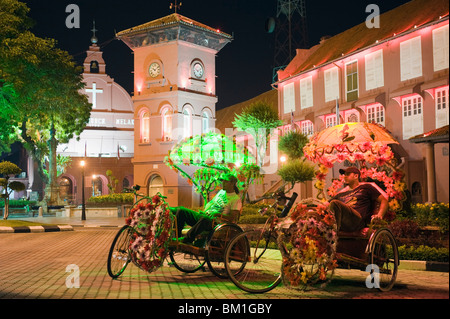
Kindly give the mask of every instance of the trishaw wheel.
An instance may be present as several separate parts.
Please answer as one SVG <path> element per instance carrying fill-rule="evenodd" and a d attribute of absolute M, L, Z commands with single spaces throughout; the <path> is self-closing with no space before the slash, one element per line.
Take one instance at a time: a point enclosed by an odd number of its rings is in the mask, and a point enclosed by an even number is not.
<path fill-rule="evenodd" d="M 277 244 L 277 239 L 270 231 L 252 230 L 240 234 L 233 239 L 228 245 L 225 256 L 227 273 L 229 277 L 236 286 L 245 291 L 252 293 L 263 293 L 271 290 L 280 284 L 281 278 L 282 256 Z"/>
<path fill-rule="evenodd" d="M 119 231 L 116 235 L 112 243 L 108 254 L 107 267 L 108 274 L 114 279 L 119 277 L 124 271 L 127 266 L 131 260 L 130 252 L 129 250 L 130 242 L 133 230 L 129 225 L 124 225 Z"/>
<path fill-rule="evenodd" d="M 208 239 L 205 252 L 205 258 L 209 268 L 213 274 L 220 278 L 224 279 L 228 277 L 225 265 L 224 259 L 226 251 L 227 246 L 230 241 L 239 234 L 243 232 L 241 228 L 234 224 L 222 224 L 215 227 Z"/>
<path fill-rule="evenodd" d="M 395 238 L 388 229 L 383 228 L 378 230 L 371 239 L 370 248 L 371 246 L 370 255 L 370 261 L 372 269 L 375 282 L 379 284 L 377 288 L 382 291 L 388 291 L 393 287 L 396 280 L 398 270 L 399 260 L 398 249 Z"/>
<path fill-rule="evenodd" d="M 203 267 L 205 263 L 205 260 L 203 256 L 191 254 L 189 253 L 176 250 L 170 250 L 169 256 L 173 266 L 180 271 L 186 273 L 193 273 L 197 271 Z"/>

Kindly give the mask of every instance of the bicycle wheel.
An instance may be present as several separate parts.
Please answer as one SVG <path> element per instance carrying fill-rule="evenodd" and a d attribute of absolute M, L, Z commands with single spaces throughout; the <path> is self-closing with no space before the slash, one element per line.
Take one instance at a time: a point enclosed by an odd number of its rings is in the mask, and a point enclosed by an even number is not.
<path fill-rule="evenodd" d="M 277 239 L 272 231 L 252 230 L 240 234 L 233 239 L 229 244 L 227 248 L 225 257 L 227 274 L 234 284 L 242 290 L 252 293 L 263 293 L 271 290 L 280 284 L 281 280 L 282 256 L 277 244 Z M 242 269 L 242 271 L 237 270 Z"/>
<path fill-rule="evenodd" d="M 389 291 L 394 285 L 397 276 L 399 261 L 398 250 L 396 241 L 391 232 L 387 229 L 383 228 L 378 230 L 371 239 L 370 261 L 372 269 L 369 269 L 375 274 L 373 275 L 378 276 L 377 281 L 379 284 L 378 290 L 382 291 Z M 376 265 L 379 269 L 373 269 Z"/>
<path fill-rule="evenodd" d="M 226 251 L 227 244 L 235 237 L 239 234 L 243 232 L 241 228 L 234 224 L 222 224 L 215 227 L 208 239 L 205 252 L 205 258 L 209 268 L 213 274 L 220 278 L 224 279 L 228 277 L 225 265 L 224 259 Z"/>
<path fill-rule="evenodd" d="M 129 249 L 130 241 L 133 230 L 129 225 L 124 225 L 119 231 L 116 235 L 112 243 L 108 254 L 107 267 L 108 274 L 114 279 L 120 276 L 124 271 L 127 266 L 131 260 Z"/>
<path fill-rule="evenodd" d="M 169 258 L 170 256 L 171 263 L 174 267 L 182 272 L 189 273 L 193 273 L 197 271 L 203 267 L 206 261 L 203 256 L 181 251 L 175 250 L 171 250 L 169 253 Z"/>

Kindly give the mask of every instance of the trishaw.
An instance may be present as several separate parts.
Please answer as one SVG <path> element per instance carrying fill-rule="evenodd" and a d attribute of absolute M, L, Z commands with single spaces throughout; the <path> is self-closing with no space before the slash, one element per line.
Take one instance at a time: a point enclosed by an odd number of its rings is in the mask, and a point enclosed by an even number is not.
<path fill-rule="evenodd" d="M 331 280 L 337 267 L 349 267 L 368 271 L 372 279 L 368 284 L 383 291 L 390 290 L 395 283 L 399 261 L 396 241 L 389 229 L 374 223 L 356 233 L 337 233 L 334 217 L 327 208 L 324 191 L 326 175 L 335 162 L 347 161 L 360 167 L 362 177 L 381 182 L 389 202 L 390 213 L 399 210 L 405 197 L 403 180 L 404 174 L 396 167 L 396 160 L 388 144 L 397 143 L 384 128 L 374 124 L 364 123 L 349 123 L 326 129 L 313 136 L 304 149 L 306 158 L 319 166 L 315 186 L 318 190 L 317 199 L 305 199 L 294 205 L 298 195 L 294 192 L 289 198 L 283 186 L 276 192 L 260 199 L 271 199 L 273 203 L 260 210 L 269 217 L 263 227 L 244 232 L 238 225 L 229 222 L 219 223 L 209 234 L 203 234 L 201 245 L 185 245 L 174 239 L 174 218 L 164 197 L 158 193 L 153 198 L 143 197 L 133 208 L 127 223 L 114 238 L 108 257 L 108 274 L 115 279 L 121 275 L 130 261 L 143 270 L 151 272 L 159 268 L 168 256 L 176 268 L 184 272 L 194 272 L 202 268 L 206 262 L 212 272 L 221 278 L 228 278 L 242 290 L 253 293 L 263 293 L 275 288 L 282 282 L 288 287 L 301 290 L 316 286 L 322 287 Z M 223 137 L 219 142 L 221 149 L 219 156 L 201 141 L 191 140 L 187 152 L 183 152 L 186 141 L 178 144 L 169 155 L 166 163 L 185 177 L 190 177 L 178 164 L 188 164 L 205 165 L 207 178 L 202 179 L 203 185 L 190 178 L 194 185 L 205 195 L 210 186 L 220 179 L 222 172 L 237 174 L 242 182 L 242 199 L 244 199 L 249 185 L 258 176 L 259 168 L 251 162 L 236 166 L 236 144 L 231 148 L 233 156 L 227 161 L 223 146 L 227 143 Z M 334 180 L 327 192 L 328 197 L 336 194 L 343 182 L 342 178 Z M 200 146 L 204 147 L 210 156 L 205 159 L 195 158 L 196 154 L 203 153 Z M 246 162 L 248 154 L 244 148 L 242 163 Z"/>
<path fill-rule="evenodd" d="M 221 217 L 216 219 L 212 231 L 203 232 L 193 244 L 183 244 L 178 237 L 177 224 L 165 196 L 159 193 L 151 197 L 143 196 L 134 204 L 126 221 L 126 225 L 121 228 L 113 240 L 108 256 L 107 265 L 108 274 L 113 278 L 119 277 L 127 266 L 131 262 L 144 271 L 151 272 L 159 268 L 167 257 L 171 258 L 169 263 L 182 272 L 193 273 L 203 268 L 206 263 L 213 274 L 220 278 L 227 278 L 224 260 L 225 249 L 229 241 L 244 230 L 231 221 Z M 209 196 L 220 184 L 221 177 L 225 174 L 232 174 L 238 177 L 242 203 L 246 195 L 248 187 L 254 179 L 258 178 L 259 170 L 245 148 L 221 134 L 210 133 L 188 138 L 181 141 L 171 150 L 166 158 L 166 164 L 182 176 L 201 193 L 206 203 Z M 200 167 L 191 175 L 184 166 L 193 167 Z"/>
<path fill-rule="evenodd" d="M 324 191 L 326 175 L 335 162 L 347 161 L 360 167 L 362 177 L 380 181 L 389 200 L 389 215 L 400 209 L 401 202 L 405 199 L 403 177 L 403 173 L 398 169 L 394 155 L 388 144 L 397 143 L 384 128 L 375 124 L 363 123 L 348 123 L 326 129 L 313 136 L 304 149 L 306 158 L 319 165 L 315 186 L 318 190 L 317 199 L 302 200 L 289 212 L 290 208 L 297 197 L 296 192 L 289 198 L 281 190 L 260 199 L 272 198 L 274 202 L 267 208 L 262 210 L 269 215 L 264 227 L 244 232 L 234 237 L 228 245 L 225 256 L 226 268 L 230 279 L 240 288 L 248 292 L 257 293 L 267 292 L 282 282 L 288 287 L 303 290 L 313 287 L 322 287 L 330 281 L 337 267 L 354 268 L 368 271 L 370 275 L 366 285 L 371 288 L 375 287 L 382 291 L 388 291 L 393 287 L 397 275 L 399 260 L 396 241 L 390 230 L 384 226 L 384 222 L 374 219 L 369 226 L 354 233 L 337 232 L 333 214 L 329 212 Z M 343 183 L 342 177 L 334 181 L 327 192 L 329 196 L 334 196 Z M 279 212 L 280 203 L 288 201 L 281 214 Z"/>

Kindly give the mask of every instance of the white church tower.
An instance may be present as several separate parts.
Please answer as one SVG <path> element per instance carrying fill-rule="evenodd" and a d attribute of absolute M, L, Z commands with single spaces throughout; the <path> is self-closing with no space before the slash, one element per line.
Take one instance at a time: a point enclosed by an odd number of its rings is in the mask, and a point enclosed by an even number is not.
<path fill-rule="evenodd" d="M 131 160 L 134 155 L 134 105 L 129 94 L 106 73 L 106 64 L 103 58 L 103 53 L 97 44 L 98 40 L 95 34 L 96 30 L 94 24 L 93 35 L 84 64 L 83 78 L 86 85 L 82 92 L 87 95 L 92 106 L 91 116 L 86 128 L 81 134 L 78 141 L 75 137 L 67 143 L 58 146 L 58 154 L 72 157 L 71 167 L 59 179 L 61 198 L 69 198 L 76 203 L 80 203 L 81 193 L 81 184 L 80 166 L 81 159 L 85 161 L 86 188 L 85 193 L 86 197 L 108 193 L 106 171 L 110 169 L 119 181 L 117 192 L 133 184 L 133 171 Z"/>

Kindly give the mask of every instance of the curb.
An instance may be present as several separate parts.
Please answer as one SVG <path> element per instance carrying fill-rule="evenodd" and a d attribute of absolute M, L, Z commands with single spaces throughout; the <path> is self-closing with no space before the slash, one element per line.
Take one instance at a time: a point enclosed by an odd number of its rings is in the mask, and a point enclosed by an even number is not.
<path fill-rule="evenodd" d="M 69 231 L 73 231 L 73 227 L 69 225 L 58 225 L 54 226 L 26 226 L 12 227 L 8 227 L 0 226 L 0 233 L 35 233 L 48 232 Z"/>

